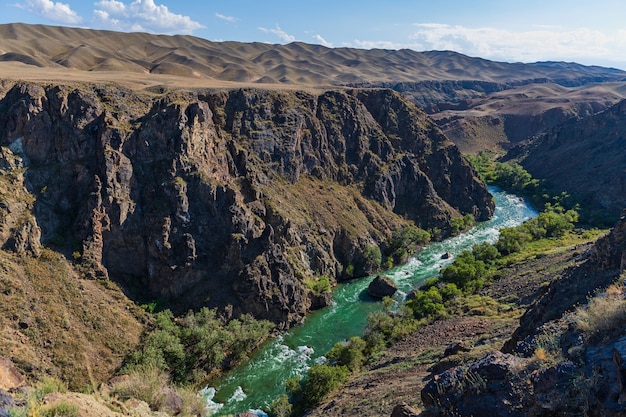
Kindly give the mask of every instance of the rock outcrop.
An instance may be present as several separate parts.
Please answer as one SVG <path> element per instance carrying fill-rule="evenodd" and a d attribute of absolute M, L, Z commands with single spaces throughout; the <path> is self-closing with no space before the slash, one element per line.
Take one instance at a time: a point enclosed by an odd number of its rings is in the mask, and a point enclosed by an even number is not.
<path fill-rule="evenodd" d="M 399 95 L 388 90 L 331 91 L 320 93 L 243 90 L 142 94 L 111 85 L 43 85 L 23 83 L 12 86 L 0 101 L 0 142 L 3 146 L 2 170 L 15 179 L 8 184 L 28 190 L 28 201 L 7 202 L 1 227 L 2 247 L 37 254 L 39 241 L 73 256 L 86 277 L 115 279 L 130 295 L 147 300 L 161 298 L 180 311 L 201 306 L 233 306 L 233 314 L 248 312 L 286 326 L 300 320 L 312 305 L 313 295 L 302 282 L 316 274 L 347 279 L 345 268 L 352 264 L 352 275 L 364 275 L 363 248 L 383 243 L 395 228 L 412 221 L 422 228 L 450 232 L 450 219 L 468 213 L 483 221 L 493 213 L 494 204 L 484 185 L 456 148 L 424 113 Z"/>
<path fill-rule="evenodd" d="M 610 226 L 619 218 L 621 210 L 626 206 L 626 155 L 623 151 L 626 141 L 626 101 L 622 101 L 608 109 L 592 116 L 580 119 L 573 119 L 533 139 L 530 144 L 510 151 L 508 157 L 520 159 L 522 165 L 536 178 L 546 180 L 548 185 L 555 190 L 569 192 L 581 206 L 583 217 L 589 221 Z"/>
<path fill-rule="evenodd" d="M 419 410 L 405 403 L 397 404 L 392 411 L 391 417 L 416 417 L 420 414 Z"/>
<path fill-rule="evenodd" d="M 564 312 L 573 310 L 577 305 L 584 304 L 597 290 L 606 288 L 617 279 L 625 269 L 626 249 L 626 215 L 622 218 L 609 233 L 598 239 L 589 251 L 580 255 L 579 264 L 571 268 L 561 277 L 553 282 L 546 291 L 527 311 L 520 320 L 520 325 L 511 338 L 502 349 L 507 352 L 528 350 L 526 340 L 531 340 L 543 323 L 560 318 Z"/>
<path fill-rule="evenodd" d="M 389 276 L 379 275 L 371 281 L 368 287 L 368 294 L 375 298 L 382 298 L 388 296 L 393 296 L 397 290 L 397 286 Z"/>
<path fill-rule="evenodd" d="M 7 391 L 24 386 L 26 381 L 19 371 L 12 362 L 8 359 L 0 357 L 0 390 Z"/>
<path fill-rule="evenodd" d="M 453 367 L 432 378 L 421 392 L 425 406 L 439 409 L 444 415 L 551 416 L 579 415 L 602 416 L 623 416 L 626 412 L 626 386 L 624 382 L 624 364 L 626 360 L 626 335 L 624 331 L 626 292 L 623 281 L 624 263 L 626 256 L 626 215 L 616 225 L 607 235 L 600 238 L 588 252 L 578 256 L 577 263 L 561 277 L 553 281 L 543 296 L 539 298 L 521 318 L 519 327 L 500 352 L 496 351 L 469 365 Z"/>

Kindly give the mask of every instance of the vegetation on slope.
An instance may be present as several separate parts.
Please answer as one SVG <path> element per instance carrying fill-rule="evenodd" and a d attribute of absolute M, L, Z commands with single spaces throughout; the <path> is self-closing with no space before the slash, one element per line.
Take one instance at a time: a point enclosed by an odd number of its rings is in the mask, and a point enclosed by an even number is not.
<path fill-rule="evenodd" d="M 240 362 L 253 350 L 266 340 L 273 326 L 269 321 L 255 320 L 250 314 L 229 320 L 219 317 L 215 309 L 202 308 L 197 314 L 190 310 L 184 317 L 175 317 L 169 309 L 156 314 L 153 329 L 145 333 L 142 339 L 141 348 L 128 356 L 121 373 L 140 372 L 157 370 L 167 376 L 167 379 L 177 384 L 198 384 L 206 381 L 207 377 L 214 375 L 222 370 Z"/>
<path fill-rule="evenodd" d="M 428 282 L 413 294 L 410 300 L 395 311 L 373 313 L 368 320 L 368 329 L 363 337 L 354 337 L 335 346 L 327 355 L 331 363 L 315 366 L 317 374 L 317 367 L 323 366 L 327 382 L 323 384 L 328 390 L 322 397 L 317 390 L 309 397 L 310 384 L 306 379 L 295 385 L 291 383 L 290 400 L 296 404 L 287 407 L 295 415 L 316 402 L 320 402 L 339 386 L 341 381 L 347 381 L 346 370 L 356 374 L 365 364 L 370 363 L 387 347 L 435 320 L 453 316 L 473 316 L 514 317 L 520 314 L 518 308 L 504 300 L 496 300 L 478 292 L 485 286 L 498 279 L 501 269 L 525 259 L 543 256 L 547 253 L 559 250 L 563 247 L 599 236 L 603 231 L 574 229 L 579 215 L 574 208 L 565 209 L 559 203 L 566 201 L 566 196 L 551 197 L 548 193 L 537 195 L 540 183 L 534 180 L 518 165 L 494 163 L 490 180 L 507 189 L 522 193 L 534 192 L 537 200 L 543 202 L 544 210 L 535 218 L 518 227 L 503 229 L 497 243 L 493 245 L 486 243 L 475 245 L 472 250 L 462 252 L 451 265 L 442 270 L 439 277 Z M 274 415 L 280 415 L 289 398 L 283 398 L 274 404 Z M 388 299 L 384 301 L 389 308 L 394 303 Z"/>
<path fill-rule="evenodd" d="M 113 282 L 81 280 L 63 256 L 48 249 L 42 249 L 40 257 L 20 256 L 0 250 L 0 284 L 3 289 L 0 295 L 0 357 L 11 358 L 26 375 L 34 380 L 41 378 L 46 374 L 60 379 L 74 390 L 93 390 L 119 368 L 125 355 L 138 344 L 145 314 L 128 300 Z"/>
<path fill-rule="evenodd" d="M 311 370 L 314 374 L 315 388 L 308 376 L 300 381 L 288 382 L 289 395 L 279 399 L 269 408 L 270 416 L 299 415 L 307 408 L 315 406 L 348 380 L 349 373 L 358 373 L 364 365 L 373 361 L 388 347 L 435 320 L 455 315 L 510 316 L 519 314 L 519 310 L 510 304 L 477 293 L 482 287 L 498 277 L 498 271 L 514 262 L 546 252 L 581 239 L 588 239 L 598 235 L 601 231 L 574 232 L 574 222 L 578 219 L 575 210 L 566 210 L 559 206 L 550 205 L 537 217 L 518 227 L 508 229 L 496 244 L 483 243 L 474 246 L 472 250 L 462 252 L 451 265 L 443 269 L 439 277 L 428 282 L 413 294 L 412 298 L 405 304 L 394 310 L 392 299 L 383 300 L 388 312 L 372 313 L 368 318 L 368 327 L 363 337 L 356 336 L 336 345 L 326 355 L 330 363 L 312 366 Z M 514 245 L 511 236 L 522 236 Z"/>

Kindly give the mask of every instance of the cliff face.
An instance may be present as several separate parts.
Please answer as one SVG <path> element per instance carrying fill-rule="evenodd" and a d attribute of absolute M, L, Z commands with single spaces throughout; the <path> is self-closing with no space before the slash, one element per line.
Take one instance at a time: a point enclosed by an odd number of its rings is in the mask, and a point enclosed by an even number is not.
<path fill-rule="evenodd" d="M 580 203 L 586 217 L 594 222 L 609 225 L 613 224 L 626 204 L 626 155 L 623 151 L 626 140 L 626 101 L 622 101 L 602 112 L 579 120 L 573 119 L 537 137 L 528 145 L 511 151 L 508 157 L 521 159 L 521 164 L 536 178 L 544 179 L 555 189 L 566 191 L 576 198 Z"/>
<path fill-rule="evenodd" d="M 181 310 L 202 305 L 233 306 L 235 314 L 246 311 L 285 325 L 301 320 L 306 311 L 328 301 L 311 293 L 303 282 L 319 275 L 347 279 L 346 267 L 353 264 L 354 275 L 367 273 L 362 249 L 382 242 L 410 219 L 421 227 L 449 232 L 451 218 L 468 212 L 483 221 L 493 213 L 493 201 L 467 162 L 428 117 L 396 93 L 384 90 L 311 93 L 249 90 L 202 92 L 175 92 L 164 95 L 140 94 L 114 86 L 17 84 L 0 99 L 0 140 L 3 146 L 2 170 L 15 178 L 12 187 L 26 187 L 28 201 L 5 203 L 1 237 L 5 248 L 37 254 L 40 241 L 73 255 L 87 276 L 114 278 L 132 294 L 149 299 L 164 298 Z"/>

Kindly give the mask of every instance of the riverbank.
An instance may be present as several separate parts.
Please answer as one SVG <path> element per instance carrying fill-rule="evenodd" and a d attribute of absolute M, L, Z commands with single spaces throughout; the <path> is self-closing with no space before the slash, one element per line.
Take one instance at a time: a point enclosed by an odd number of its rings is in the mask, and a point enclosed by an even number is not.
<path fill-rule="evenodd" d="M 309 315 L 304 324 L 293 328 L 282 337 L 265 345 L 246 363 L 236 368 L 214 385 L 216 392 L 214 399 L 215 407 L 216 415 L 227 415 L 265 407 L 285 392 L 284 383 L 290 378 L 304 375 L 311 365 L 324 360 L 323 355 L 336 343 L 357 335 L 363 335 L 369 313 L 382 310 L 381 304 L 367 295 L 367 287 L 370 281 L 371 277 L 350 281 L 337 287 L 333 296 L 333 305 Z M 406 264 L 386 272 L 398 285 L 400 298 L 417 286 L 438 274 L 441 268 L 451 263 L 454 259 L 441 259 L 444 253 L 455 255 L 481 242 L 496 242 L 500 228 L 516 226 L 538 214 L 521 198 L 492 187 L 491 191 L 496 201 L 496 210 L 492 219 L 459 236 L 429 245 L 417 254 Z"/>
<path fill-rule="evenodd" d="M 515 306 L 508 314 L 493 316 L 460 316 L 436 321 L 422 328 L 391 347 L 381 357 L 358 374 L 353 376 L 343 389 L 337 392 L 307 415 L 311 417 L 327 415 L 344 416 L 389 416 L 396 405 L 403 402 L 416 409 L 423 409 L 420 392 L 432 377 L 454 366 L 470 363 L 493 351 L 500 350 L 505 341 L 509 339 L 519 324 L 519 319 L 528 307 L 546 291 L 551 281 L 557 278 L 567 269 L 577 264 L 580 254 L 589 249 L 595 240 L 596 235 L 589 238 L 580 238 L 578 242 L 550 249 L 541 255 L 532 257 L 499 270 L 499 278 L 491 285 L 482 289 L 479 294 L 491 297 L 497 301 Z"/>

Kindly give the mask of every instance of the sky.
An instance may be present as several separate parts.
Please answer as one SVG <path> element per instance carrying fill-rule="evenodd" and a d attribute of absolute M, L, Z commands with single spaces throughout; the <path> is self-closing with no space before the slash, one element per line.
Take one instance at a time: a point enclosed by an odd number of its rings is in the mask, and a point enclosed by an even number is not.
<path fill-rule="evenodd" d="M 0 23 L 16 22 L 126 31 L 137 31 L 164 34 L 187 34 L 214 41 L 266 42 L 283 44 L 298 41 L 336 47 L 430 50 L 451 50 L 471 56 L 506 62 L 564 61 L 626 69 L 626 0 L 419 0 L 306 0 L 208 0 L 204 1 L 190 0 L 0 0 L 1 13 Z"/>

